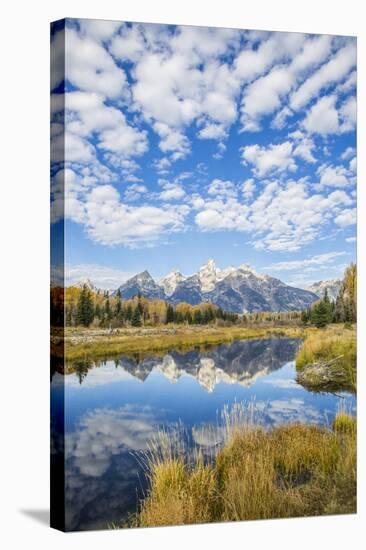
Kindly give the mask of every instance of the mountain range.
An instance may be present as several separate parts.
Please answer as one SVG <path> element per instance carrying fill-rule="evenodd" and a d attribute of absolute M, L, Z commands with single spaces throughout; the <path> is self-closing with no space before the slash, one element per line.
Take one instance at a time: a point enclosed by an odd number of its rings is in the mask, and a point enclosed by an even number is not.
<path fill-rule="evenodd" d="M 210 260 L 194 274 L 187 277 L 175 269 L 157 281 L 152 278 L 148 271 L 144 271 L 134 276 L 118 287 L 123 299 L 130 299 L 139 293 L 149 299 L 163 299 L 173 304 L 184 302 L 194 305 L 204 302 L 212 303 L 227 311 L 239 313 L 262 311 L 286 311 L 307 309 L 320 296 L 315 292 L 290 286 L 276 278 L 258 273 L 248 264 L 242 264 L 237 267 L 217 268 L 214 260 Z M 115 295 L 118 289 L 111 294 Z"/>
<path fill-rule="evenodd" d="M 331 279 L 329 280 L 324 280 L 315 282 L 311 285 L 307 287 L 306 291 L 307 290 L 316 294 L 319 298 L 323 298 L 325 291 L 327 291 L 330 300 L 335 301 L 337 297 L 341 287 L 342 281 L 339 279 Z"/>

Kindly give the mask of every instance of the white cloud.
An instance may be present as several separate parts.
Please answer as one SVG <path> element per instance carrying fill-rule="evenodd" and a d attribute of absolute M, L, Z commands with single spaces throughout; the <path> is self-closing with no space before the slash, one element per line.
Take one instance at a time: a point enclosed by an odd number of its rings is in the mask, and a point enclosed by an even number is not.
<path fill-rule="evenodd" d="M 140 25 L 135 24 L 128 28 L 125 24 L 120 31 L 112 40 L 109 49 L 114 56 L 122 61 L 126 61 L 135 62 L 140 59 L 145 49 L 144 37 Z"/>
<path fill-rule="evenodd" d="M 206 231 L 231 230 L 250 233 L 253 238 L 252 243 L 256 249 L 267 249 L 275 251 L 295 251 L 312 241 L 320 235 L 324 225 L 331 223 L 335 216 L 339 215 L 344 207 L 352 204 L 352 199 L 343 191 L 334 191 L 327 196 L 310 194 L 308 186 L 303 181 L 296 182 L 290 181 L 285 185 L 281 185 L 276 182 L 269 182 L 253 202 L 244 204 L 234 197 L 219 197 L 214 200 L 209 199 L 195 198 L 195 206 L 199 211 L 194 220 L 200 229 Z"/>
<path fill-rule="evenodd" d="M 188 139 L 182 132 L 173 129 L 165 123 L 156 122 L 153 126 L 154 130 L 158 133 L 161 138 L 160 142 L 159 147 L 164 153 L 172 152 L 171 160 L 177 160 L 181 158 L 185 158 L 189 154 L 190 150 L 190 144 Z"/>
<path fill-rule="evenodd" d="M 337 86 L 336 91 L 338 93 L 346 93 L 356 87 L 357 81 L 357 75 L 356 70 L 355 70 L 350 73 L 350 74 L 345 81 Z"/>
<path fill-rule="evenodd" d="M 353 237 L 349 237 L 345 239 L 347 241 L 345 242 L 351 243 L 356 242 L 356 238 L 354 235 Z"/>
<path fill-rule="evenodd" d="M 271 126 L 273 128 L 277 129 L 281 129 L 285 127 L 287 119 L 293 115 L 293 112 L 286 106 L 279 111 L 278 112 L 272 121 Z"/>
<path fill-rule="evenodd" d="M 148 192 L 147 188 L 143 185 L 135 183 L 136 184 L 129 185 L 126 190 L 124 194 L 125 200 L 130 201 L 134 201 L 140 199 L 142 195 L 143 195 Z"/>
<path fill-rule="evenodd" d="M 319 93 L 322 89 L 343 79 L 353 67 L 356 63 L 356 46 L 352 43 L 343 47 L 333 56 L 331 60 L 321 66 L 320 69 L 310 76 L 292 95 L 290 99 L 290 106 L 293 110 L 297 110 L 306 106 L 309 101 Z"/>
<path fill-rule="evenodd" d="M 207 124 L 204 128 L 199 131 L 198 136 L 202 139 L 222 139 L 226 137 L 227 133 L 225 127 L 221 125 L 215 124 Z"/>
<path fill-rule="evenodd" d="M 347 160 L 354 156 L 356 153 L 356 151 L 354 147 L 347 147 L 342 154 L 341 157 L 342 160 Z"/>
<path fill-rule="evenodd" d="M 256 49 L 246 49 L 239 54 L 235 61 L 235 74 L 242 82 L 247 82 L 266 72 L 274 63 L 287 59 L 291 59 L 292 56 L 296 55 L 303 45 L 305 36 L 299 33 L 287 33 L 283 32 L 270 35 L 268 39 L 262 41 Z"/>
<path fill-rule="evenodd" d="M 213 195 L 220 198 L 231 197 L 237 197 L 237 192 L 236 187 L 233 182 L 229 181 L 230 180 L 224 181 L 217 178 L 210 183 L 207 191 L 209 195 Z"/>
<path fill-rule="evenodd" d="M 267 147 L 268 148 L 257 145 L 246 146 L 241 148 L 241 151 L 244 164 L 249 163 L 254 165 L 253 171 L 257 177 L 261 177 L 271 173 L 281 172 L 286 170 L 295 171 L 297 166 L 293 158 L 293 145 L 288 141 L 277 145 L 271 144 Z"/>
<path fill-rule="evenodd" d="M 301 43 L 302 49 L 293 58 L 290 64 L 276 65 L 268 74 L 259 78 L 244 90 L 242 105 L 242 117 L 243 129 L 249 131 L 259 130 L 259 120 L 264 115 L 269 114 L 278 109 L 281 105 L 282 100 L 291 90 L 302 76 L 303 72 L 318 65 L 327 58 L 330 52 L 331 44 L 331 37 L 327 36 L 322 36 L 311 38 Z M 286 118 L 291 116 L 292 112 L 286 105 L 276 116 L 273 122 L 273 127 L 280 128 L 284 126 Z"/>
<path fill-rule="evenodd" d="M 356 224 L 356 208 L 352 208 L 354 209 L 346 209 L 341 212 L 335 219 L 335 223 L 340 226 L 343 227 Z"/>
<path fill-rule="evenodd" d="M 103 94 L 108 97 L 113 98 L 128 96 L 128 90 L 126 77 L 124 71 L 116 65 L 113 59 L 102 45 L 87 36 L 80 37 L 76 30 L 68 28 L 66 33 L 65 42 L 65 68 L 67 79 L 74 85 L 83 90 L 90 92 L 97 92 Z"/>
<path fill-rule="evenodd" d="M 345 167 L 341 166 L 323 165 L 318 168 L 317 173 L 320 177 L 320 184 L 325 186 L 336 187 L 345 187 L 350 184 L 349 173 Z"/>
<path fill-rule="evenodd" d="M 255 189 L 255 184 L 253 179 L 251 178 L 250 178 L 243 182 L 241 189 L 243 195 L 245 199 L 250 199 L 254 195 Z"/>
<path fill-rule="evenodd" d="M 322 135 L 337 133 L 339 129 L 339 121 L 338 112 L 335 106 L 336 100 L 335 94 L 330 96 L 325 96 L 318 100 L 318 102 L 311 108 L 303 122 L 303 124 L 306 130 L 311 133 L 318 133 Z"/>
<path fill-rule="evenodd" d="M 100 185 L 76 200 L 82 213 L 82 219 L 79 215 L 75 220 L 85 226 L 88 236 L 97 242 L 107 245 L 121 244 L 126 246 L 133 247 L 152 244 L 164 234 L 183 230 L 185 217 L 188 212 L 185 206 L 170 206 L 166 208 L 147 205 L 137 206 L 130 206 L 121 202 L 117 191 L 112 185 Z"/>
<path fill-rule="evenodd" d="M 204 209 L 199 212 L 195 217 L 195 221 L 198 227 L 204 231 L 215 231 L 219 229 L 224 230 L 246 231 L 250 230 L 250 224 L 247 218 L 249 210 L 247 206 L 240 203 L 234 198 L 228 198 L 227 200 L 219 199 L 211 201 L 206 201 L 204 204 Z"/>
<path fill-rule="evenodd" d="M 65 282 L 66 286 L 71 286 L 87 279 L 90 279 L 93 284 L 98 288 L 105 289 L 115 289 L 135 274 L 128 271 L 96 264 L 65 264 Z"/>
<path fill-rule="evenodd" d="M 168 158 L 164 157 L 163 157 L 159 159 L 156 159 L 153 161 L 153 165 L 157 172 L 162 175 L 166 175 L 168 173 L 171 166 L 171 162 Z"/>
<path fill-rule="evenodd" d="M 291 270 L 298 270 L 310 267 L 316 269 L 320 266 L 327 265 L 334 262 L 335 259 L 346 254 L 346 252 L 331 252 L 313 256 L 312 257 L 300 260 L 293 260 L 275 263 L 268 266 L 263 269 L 280 271 Z"/>
<path fill-rule="evenodd" d="M 316 159 L 313 154 L 314 149 L 316 149 L 315 143 L 314 143 L 313 139 L 305 135 L 300 131 L 295 131 L 288 136 L 294 138 L 295 142 L 295 147 L 293 153 L 295 155 L 310 163 L 315 163 Z"/>
<path fill-rule="evenodd" d="M 97 134 L 99 138 L 98 145 L 99 148 L 126 156 L 140 155 L 147 151 L 148 145 L 145 131 L 138 130 L 127 123 L 125 115 L 117 108 L 104 105 L 105 99 L 103 95 L 92 92 L 82 92 L 70 92 L 65 95 L 65 104 L 67 115 L 66 129 L 76 136 L 91 138 L 93 134 Z"/>
<path fill-rule="evenodd" d="M 339 111 L 342 120 L 341 129 L 340 127 L 341 132 L 346 132 L 351 131 L 355 128 L 357 120 L 357 110 L 356 99 L 353 95 L 346 100 L 340 108 Z"/>
<path fill-rule="evenodd" d="M 255 82 L 245 89 L 242 106 L 242 122 L 244 130 L 251 131 L 259 129 L 258 120 L 263 115 L 271 113 L 281 106 L 281 97 L 289 91 L 293 82 L 293 77 L 286 67 L 275 67 L 269 74 L 255 80 Z"/>
<path fill-rule="evenodd" d="M 353 173 L 355 174 L 357 170 L 357 158 L 355 157 L 350 161 L 349 166 L 349 170 Z"/>
<path fill-rule="evenodd" d="M 100 20 L 84 19 L 80 19 L 79 22 L 81 34 L 93 38 L 93 39 L 102 41 L 106 40 L 110 40 L 117 31 L 121 24 L 120 22 L 112 21 Z"/>
<path fill-rule="evenodd" d="M 175 183 L 170 183 L 168 182 L 163 184 L 163 187 L 164 191 L 162 191 L 159 195 L 160 199 L 164 201 L 178 200 L 184 197 L 185 196 L 185 192 L 184 190 L 179 184 Z"/>

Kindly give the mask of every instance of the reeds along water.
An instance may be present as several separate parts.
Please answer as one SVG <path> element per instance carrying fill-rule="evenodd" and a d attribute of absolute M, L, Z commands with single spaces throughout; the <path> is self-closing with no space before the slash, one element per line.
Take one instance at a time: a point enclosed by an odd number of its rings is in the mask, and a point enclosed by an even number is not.
<path fill-rule="evenodd" d="M 247 404 L 237 403 L 225 408 L 216 426 L 198 429 L 190 434 L 180 426 L 170 430 L 158 431 L 145 452 L 140 456 L 149 480 L 149 489 L 136 517 L 136 524 L 143 526 L 185 524 L 218 521 L 229 521 L 317 515 L 332 513 L 350 513 L 356 510 L 356 420 L 341 409 L 337 415 L 332 428 L 301 424 L 289 424 L 265 430 L 261 423 L 261 415 L 252 402 Z"/>

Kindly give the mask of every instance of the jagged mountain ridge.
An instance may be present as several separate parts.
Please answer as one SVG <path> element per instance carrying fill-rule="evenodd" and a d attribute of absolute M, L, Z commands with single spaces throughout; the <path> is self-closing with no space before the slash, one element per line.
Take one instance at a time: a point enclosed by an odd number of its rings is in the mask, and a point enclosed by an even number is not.
<path fill-rule="evenodd" d="M 213 260 L 209 260 L 197 273 L 190 276 L 185 276 L 175 269 L 157 283 L 147 271 L 137 274 L 119 287 L 123 299 L 129 299 L 139 293 L 149 299 L 164 299 L 173 304 L 184 302 L 194 305 L 204 302 L 212 303 L 228 311 L 238 313 L 261 311 L 286 311 L 307 309 L 319 296 L 310 291 L 292 287 L 273 277 L 259 274 L 247 264 L 242 264 L 236 268 L 231 266 L 225 269 L 218 269 Z"/>
<path fill-rule="evenodd" d="M 331 279 L 327 280 L 323 280 L 315 282 L 311 285 L 307 287 L 307 290 L 314 293 L 320 298 L 324 297 L 325 290 L 327 290 L 328 295 L 329 299 L 335 301 L 337 297 L 341 287 L 342 281 L 339 279 Z"/>

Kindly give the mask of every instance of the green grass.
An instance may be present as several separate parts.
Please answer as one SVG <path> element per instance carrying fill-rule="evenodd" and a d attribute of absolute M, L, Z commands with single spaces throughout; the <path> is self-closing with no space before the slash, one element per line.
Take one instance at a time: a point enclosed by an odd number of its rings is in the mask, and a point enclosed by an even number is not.
<path fill-rule="evenodd" d="M 311 390 L 318 391 L 339 391 L 344 390 L 356 393 L 356 332 L 354 327 L 345 327 L 337 325 L 316 331 L 308 334 L 299 351 L 296 357 L 297 377 L 298 382 Z"/>
<path fill-rule="evenodd" d="M 355 420 L 343 413 L 334 420 L 334 430 L 310 425 L 294 424 L 274 428 L 268 431 L 255 425 L 238 426 L 230 431 L 225 444 L 221 450 L 217 450 L 215 457 L 207 462 L 199 451 L 189 460 L 185 459 L 182 450 L 172 453 L 172 446 L 165 447 L 165 452 L 150 452 L 147 461 L 150 488 L 134 521 L 134 526 L 154 526 L 294 517 L 356 512 L 356 439 Z"/>

